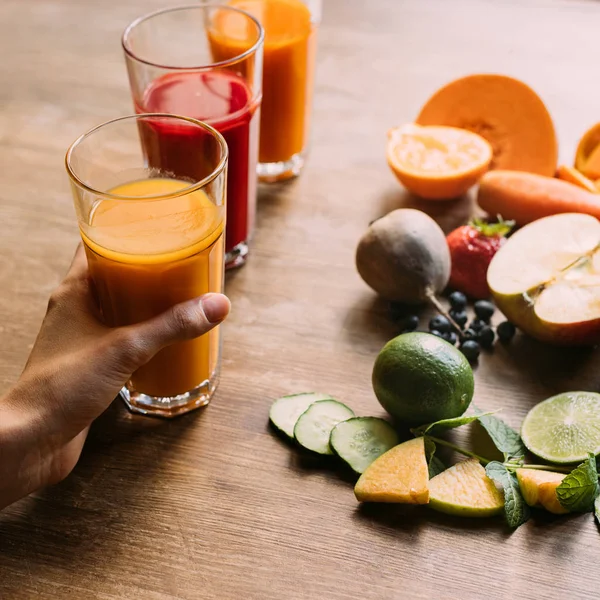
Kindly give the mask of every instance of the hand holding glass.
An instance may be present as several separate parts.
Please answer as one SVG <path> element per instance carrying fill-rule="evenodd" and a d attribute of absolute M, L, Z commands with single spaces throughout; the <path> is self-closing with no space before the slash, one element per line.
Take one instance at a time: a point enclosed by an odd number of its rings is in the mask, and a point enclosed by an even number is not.
<path fill-rule="evenodd" d="M 104 320 L 111 326 L 127 325 L 153 317 L 177 303 L 211 292 L 222 292 L 223 278 L 227 146 L 222 136 L 210 126 L 193 119 L 163 114 L 147 114 L 120 118 L 99 126 L 80 137 L 67 151 L 66 164 L 72 187 L 81 234 Z M 201 337 L 164 348 L 147 364 L 134 374 L 122 393 L 130 408 L 139 412 L 173 416 L 208 403 L 215 389 L 219 371 L 220 333 L 218 327 Z M 163 135 L 165 131 L 187 138 L 186 156 L 197 165 L 194 177 L 170 161 L 167 168 L 156 167 L 156 156 L 171 156 L 172 148 Z"/>

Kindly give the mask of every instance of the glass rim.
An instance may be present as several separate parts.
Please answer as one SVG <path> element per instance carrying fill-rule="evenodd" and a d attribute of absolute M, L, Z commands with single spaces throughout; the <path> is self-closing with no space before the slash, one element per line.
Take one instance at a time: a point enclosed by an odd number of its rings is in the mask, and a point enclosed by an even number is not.
<path fill-rule="evenodd" d="M 202 121 L 189 117 L 167 113 L 142 113 L 118 117 L 102 123 L 88 130 L 78 137 L 69 147 L 65 156 L 65 165 L 69 178 L 74 184 L 88 192 L 106 199 L 122 201 L 157 200 L 173 198 L 183 196 L 203 188 L 219 176 L 224 171 L 228 158 L 228 149 L 225 139 L 214 127 Z M 73 153 L 78 146 L 96 132 L 104 127 L 121 121 L 133 119 L 137 121 L 146 118 L 166 118 L 187 122 L 200 127 L 212 135 L 217 141 L 222 152 L 222 156 L 217 165 L 208 176 L 177 191 L 155 195 L 143 196 L 126 196 L 98 190 L 85 183 L 75 172 L 70 163 Z"/>
<path fill-rule="evenodd" d="M 121 42 L 124 52 L 131 58 L 137 61 L 150 66 L 165 69 L 187 71 L 185 70 L 204 71 L 233 65 L 256 53 L 264 41 L 264 29 L 258 20 L 248 12 L 236 7 L 213 3 L 198 3 L 165 8 L 148 13 L 137 18 L 126 27 L 121 38 Z M 247 50 L 229 59 L 195 66 L 181 66 L 161 64 L 144 59 L 137 55 L 128 45 L 128 39 L 131 33 L 137 26 L 146 21 L 160 15 L 177 11 L 194 9 L 194 10 L 207 8 L 216 8 L 228 10 L 244 15 L 254 23 L 257 27 L 258 37 L 255 43 Z"/>

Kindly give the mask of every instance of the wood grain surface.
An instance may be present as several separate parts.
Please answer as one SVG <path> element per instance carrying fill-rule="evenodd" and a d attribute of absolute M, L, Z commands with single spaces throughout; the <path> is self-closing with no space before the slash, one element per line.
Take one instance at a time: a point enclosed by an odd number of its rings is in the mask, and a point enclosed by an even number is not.
<path fill-rule="evenodd" d="M 556 121 L 563 160 L 570 163 L 578 136 L 600 118 L 598 43 L 600 4 L 590 0 L 325 0 L 320 40 L 311 156 L 303 176 L 289 184 L 260 190 L 257 229 L 249 265 L 228 277 L 227 290 L 235 307 L 226 325 L 222 382 L 210 408 L 170 422 L 130 415 L 118 401 L 95 424 L 80 463 L 65 482 L 19 502 L 0 513 L 0 598 L 289 600 L 598 598 L 600 582 L 600 535 L 591 515 L 556 518 L 539 514 L 512 535 L 499 520 L 471 521 L 440 516 L 426 509 L 356 505 L 350 479 L 330 465 L 302 455 L 271 434 L 266 421 L 270 399 L 282 394 L 317 389 L 345 400 L 360 414 L 382 414 L 370 386 L 370 371 L 379 348 L 396 333 L 384 306 L 359 279 L 353 264 L 355 244 L 370 220 L 392 209 L 409 204 L 431 212 L 447 230 L 466 219 L 473 209 L 469 198 L 441 204 L 421 204 L 405 196 L 384 162 L 385 130 L 413 118 L 426 98 L 445 81 L 473 72 L 499 72 L 522 78 L 541 94 Z M 120 32 L 135 16 L 174 2 L 167 0 L 1 0 L 0 15 L 0 392 L 19 376 L 44 313 L 47 296 L 63 275 L 79 237 L 63 164 L 65 149 L 79 134 L 96 124 L 132 111 L 120 45 Z M 476 404 L 487 409 L 504 408 L 503 416 L 516 427 L 532 405 L 552 394 L 571 389 L 598 390 L 598 351 L 558 351 L 518 336 L 513 345 L 483 357 L 476 371 Z"/>

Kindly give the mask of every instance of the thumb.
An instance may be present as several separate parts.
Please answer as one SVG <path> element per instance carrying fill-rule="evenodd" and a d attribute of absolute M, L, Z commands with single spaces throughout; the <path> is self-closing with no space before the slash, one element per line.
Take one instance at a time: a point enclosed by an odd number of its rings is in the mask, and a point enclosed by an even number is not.
<path fill-rule="evenodd" d="M 176 342 L 188 340 L 201 336 L 211 330 L 226 318 L 229 313 L 231 305 L 229 300 L 224 294 L 210 293 L 197 298 L 176 305 L 155 317 L 140 323 L 122 328 L 119 333 L 123 338 L 124 343 L 119 344 L 122 353 L 121 360 L 134 371 L 147 362 L 161 349 Z"/>

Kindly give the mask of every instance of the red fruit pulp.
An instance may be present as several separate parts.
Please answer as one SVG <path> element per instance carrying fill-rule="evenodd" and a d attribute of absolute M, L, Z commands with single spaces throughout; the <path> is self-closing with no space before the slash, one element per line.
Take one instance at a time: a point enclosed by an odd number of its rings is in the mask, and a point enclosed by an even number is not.
<path fill-rule="evenodd" d="M 255 123 L 256 106 L 252 105 L 251 93 L 243 79 L 232 73 L 221 71 L 170 73 L 156 79 L 146 90 L 141 104 L 135 107 L 137 113 L 162 112 L 184 115 L 201 120 L 211 125 L 221 133 L 227 142 L 229 153 L 227 190 L 226 251 L 230 251 L 238 244 L 248 240 L 252 223 L 256 196 L 257 122 Z M 145 122 L 141 128 L 141 136 L 150 166 L 198 181 L 211 173 L 206 162 L 197 157 L 198 137 L 209 134 L 187 127 L 176 127 L 157 122 L 152 124 Z"/>

